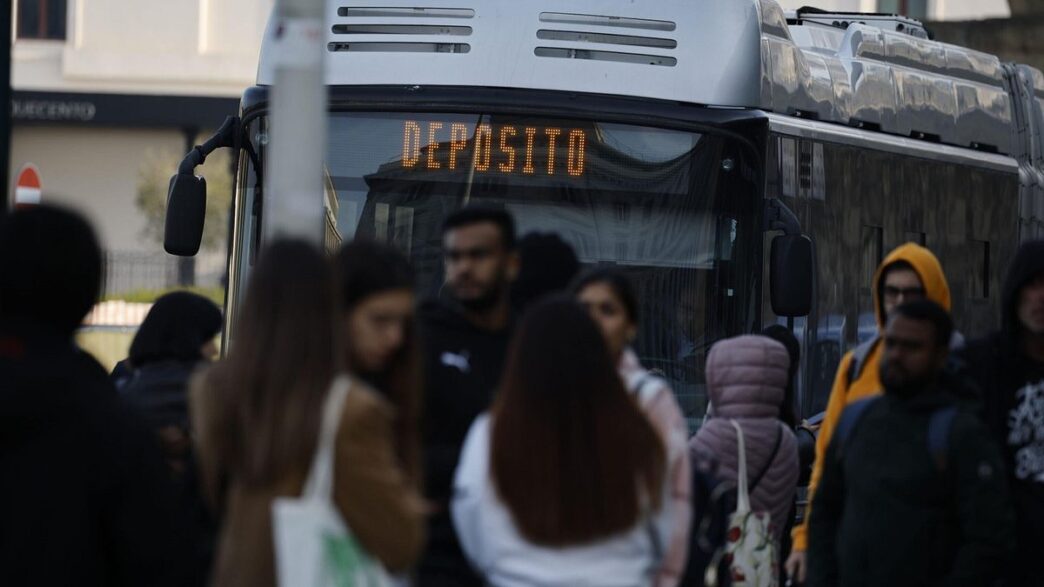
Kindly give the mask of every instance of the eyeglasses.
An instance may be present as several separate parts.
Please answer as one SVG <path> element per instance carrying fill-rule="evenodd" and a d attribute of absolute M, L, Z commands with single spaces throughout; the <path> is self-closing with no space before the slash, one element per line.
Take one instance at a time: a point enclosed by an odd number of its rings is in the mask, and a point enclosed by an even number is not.
<path fill-rule="evenodd" d="M 883 289 L 884 297 L 892 299 L 898 299 L 901 295 L 904 299 L 923 298 L 926 293 L 924 287 L 913 287 L 903 288 L 886 285 Z"/>

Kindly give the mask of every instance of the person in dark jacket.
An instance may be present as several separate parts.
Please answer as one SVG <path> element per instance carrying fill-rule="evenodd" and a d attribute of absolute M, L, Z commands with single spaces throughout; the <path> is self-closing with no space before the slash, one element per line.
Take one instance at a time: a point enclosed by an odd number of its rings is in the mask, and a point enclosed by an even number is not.
<path fill-rule="evenodd" d="M 1000 453 L 983 424 L 939 383 L 948 356 L 953 324 L 947 312 L 932 301 L 921 300 L 900 305 L 889 318 L 884 334 L 880 373 L 884 394 L 847 406 L 825 456 L 823 474 L 810 519 L 807 586 L 818 587 L 888 586 L 987 586 L 1002 573 L 1014 542 L 1014 520 Z"/>
<path fill-rule="evenodd" d="M 201 581 L 207 575 L 213 555 L 216 523 L 201 497 L 199 474 L 194 453 L 191 448 L 188 401 L 189 380 L 194 372 L 202 363 L 214 359 L 218 354 L 215 339 L 222 326 L 222 311 L 207 298 L 185 291 L 168 293 L 156 300 L 133 339 L 125 365 L 128 372 L 120 379 L 114 370 L 113 378 L 124 401 L 132 407 L 158 439 L 184 511 L 186 521 L 191 521 L 196 538 L 196 567 Z"/>
<path fill-rule="evenodd" d="M 450 500 L 453 477 L 468 430 L 477 416 L 488 409 L 504 365 L 513 322 L 509 288 L 520 270 L 515 247 L 514 219 L 504 210 L 479 207 L 466 207 L 447 217 L 442 228 L 445 271 L 444 297 L 424 303 L 418 312 L 425 359 L 425 405 L 422 417 L 423 431 L 422 440 L 426 495 L 435 510 L 429 524 L 428 547 L 417 570 L 417 586 L 422 587 L 464 587 L 481 585 L 482 581 L 468 565 L 453 527 L 448 507 Z"/>
<path fill-rule="evenodd" d="M 962 371 L 979 391 L 983 417 L 1004 454 L 1017 520 L 1017 552 L 1008 576 L 1009 585 L 1028 586 L 1044 586 L 1044 569 L 1039 559 L 1044 549 L 1044 240 L 1025 243 L 1015 256 L 1004 283 L 1002 295 L 1002 326 L 1000 330 L 984 338 L 970 342 L 958 356 Z"/>
<path fill-rule="evenodd" d="M 187 391 L 189 379 L 201 362 L 215 358 L 217 351 L 214 339 L 221 329 L 222 317 L 220 309 L 208 299 L 190 292 L 180 291 L 167 294 L 156 300 L 132 341 L 128 361 L 129 373 L 118 384 L 118 388 L 125 400 L 142 414 L 148 426 L 158 435 L 172 471 L 178 476 L 185 472 L 189 438 Z"/>
<path fill-rule="evenodd" d="M 0 468 L 4 477 L 0 490 L 0 584 L 46 586 L 191 585 L 187 532 L 159 450 L 151 434 L 121 402 L 102 367 L 74 345 L 73 334 L 98 297 L 103 259 L 93 231 L 80 215 L 45 205 L 16 211 L 0 219 L 0 428 Z"/>

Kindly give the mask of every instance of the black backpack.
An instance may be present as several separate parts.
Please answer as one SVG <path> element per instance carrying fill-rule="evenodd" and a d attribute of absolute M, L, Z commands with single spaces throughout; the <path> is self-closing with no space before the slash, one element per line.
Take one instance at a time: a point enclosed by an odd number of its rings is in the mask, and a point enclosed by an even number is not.
<path fill-rule="evenodd" d="M 953 422 L 958 413 L 959 409 L 955 403 L 937 408 L 930 413 L 927 437 L 927 448 L 940 472 L 946 470 L 949 448 L 950 434 Z M 836 458 L 842 459 L 846 447 L 854 430 L 866 411 L 882 397 L 872 396 L 854 402 L 845 407 L 831 443 L 837 443 Z"/>

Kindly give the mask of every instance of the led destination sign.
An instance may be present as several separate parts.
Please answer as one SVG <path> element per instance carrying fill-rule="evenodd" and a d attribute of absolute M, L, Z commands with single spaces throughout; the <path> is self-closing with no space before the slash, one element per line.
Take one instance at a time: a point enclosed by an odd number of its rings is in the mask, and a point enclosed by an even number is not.
<path fill-rule="evenodd" d="M 587 141 L 587 131 L 579 128 L 501 124 L 473 124 L 407 120 L 403 124 L 401 164 L 403 168 L 420 171 L 453 170 L 467 171 L 473 169 L 476 174 L 489 173 L 558 176 L 565 178 L 579 178 L 584 177 Z"/>

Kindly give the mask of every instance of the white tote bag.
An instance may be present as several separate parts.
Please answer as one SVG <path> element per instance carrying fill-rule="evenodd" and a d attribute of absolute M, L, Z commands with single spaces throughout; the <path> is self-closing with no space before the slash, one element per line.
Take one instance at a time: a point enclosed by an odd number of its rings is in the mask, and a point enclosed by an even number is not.
<path fill-rule="evenodd" d="M 725 559 L 731 573 L 731 584 L 735 587 L 778 587 L 778 582 L 776 549 L 770 529 L 770 513 L 752 511 L 748 489 L 747 468 L 743 430 L 737 421 L 730 420 L 737 433 L 738 453 L 738 482 L 737 509 L 730 517 L 726 540 L 726 550 Z"/>
<path fill-rule="evenodd" d="M 272 516 L 277 582 L 280 587 L 389 587 L 392 583 L 384 568 L 366 553 L 354 538 L 332 501 L 334 454 L 334 446 L 344 404 L 350 385 L 347 377 L 339 377 L 333 382 L 325 400 L 317 448 L 302 495 L 298 498 L 280 497 L 272 502 Z"/>

